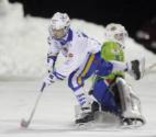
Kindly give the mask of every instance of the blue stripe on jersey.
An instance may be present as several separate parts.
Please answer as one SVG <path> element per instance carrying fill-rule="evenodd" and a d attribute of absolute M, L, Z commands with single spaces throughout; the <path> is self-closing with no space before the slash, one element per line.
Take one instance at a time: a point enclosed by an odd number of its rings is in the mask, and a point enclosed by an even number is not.
<path fill-rule="evenodd" d="M 57 56 L 48 56 L 47 59 L 48 64 L 50 60 L 51 59 L 55 62 L 57 58 Z"/>
<path fill-rule="evenodd" d="M 86 98 L 84 93 L 81 94 L 76 96 L 78 100 L 78 102 L 79 102 L 81 106 L 84 106 L 82 105 L 86 103 Z"/>
<path fill-rule="evenodd" d="M 92 53 L 88 58 L 87 62 L 84 68 L 80 74 L 77 79 L 78 84 L 82 85 L 83 81 L 81 80 L 84 78 L 88 75 L 88 72 L 92 69 L 91 65 L 92 67 L 95 57 L 94 53 L 93 55 Z"/>
<path fill-rule="evenodd" d="M 55 71 L 54 74 L 55 75 L 57 79 L 62 80 L 66 78 L 67 77 Z"/>
<path fill-rule="evenodd" d="M 78 69 L 76 69 L 76 70 L 72 72 L 69 76 L 68 81 L 68 86 L 75 92 L 80 88 L 84 85 L 77 84 L 77 86 L 75 88 L 74 85 L 72 83 L 72 79 L 75 74 L 76 73 Z M 83 84 L 83 83 L 82 82 L 82 84 Z"/>

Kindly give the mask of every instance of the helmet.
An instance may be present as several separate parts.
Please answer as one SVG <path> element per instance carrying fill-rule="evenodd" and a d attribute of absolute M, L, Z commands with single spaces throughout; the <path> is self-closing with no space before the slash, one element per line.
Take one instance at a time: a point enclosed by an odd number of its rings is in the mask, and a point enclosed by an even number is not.
<path fill-rule="evenodd" d="M 57 39 L 60 39 L 64 37 L 67 33 L 69 29 L 70 24 L 70 20 L 69 16 L 65 13 L 62 13 L 58 12 L 54 14 L 51 20 L 51 23 L 49 29 L 50 35 Z"/>
<path fill-rule="evenodd" d="M 120 24 L 111 23 L 107 25 L 105 29 L 106 29 L 106 33 L 105 31 L 106 38 L 107 38 L 111 40 L 115 41 L 121 44 L 121 47 L 124 48 L 124 43 L 125 39 L 128 35 L 127 31 L 126 31 L 125 27 Z"/>

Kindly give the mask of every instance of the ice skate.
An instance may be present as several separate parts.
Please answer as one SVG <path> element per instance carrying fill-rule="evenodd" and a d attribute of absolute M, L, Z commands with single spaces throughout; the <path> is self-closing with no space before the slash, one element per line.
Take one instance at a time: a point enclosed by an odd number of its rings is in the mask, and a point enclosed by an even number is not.
<path fill-rule="evenodd" d="M 75 111 L 76 109 L 76 115 L 75 118 L 76 116 L 75 124 L 84 124 L 94 120 L 94 113 L 92 112 L 91 105 L 89 102 L 86 102 L 82 107 L 78 106 L 77 105 Z"/>
<path fill-rule="evenodd" d="M 122 119 L 121 117 L 121 122 L 122 126 L 130 126 L 133 127 L 131 126 L 137 127 L 138 126 L 142 126 L 146 123 L 145 119 L 141 113 L 140 112 L 136 112 L 132 111 L 134 112 L 126 112 L 124 113 Z"/>
<path fill-rule="evenodd" d="M 141 106 L 140 102 L 136 97 L 135 99 L 133 98 L 132 107 L 130 108 L 128 108 L 122 113 L 122 117 L 123 116 L 121 121 L 122 125 L 133 126 L 141 126 L 145 124 L 146 122 L 144 116 L 142 114 L 141 110 Z"/>

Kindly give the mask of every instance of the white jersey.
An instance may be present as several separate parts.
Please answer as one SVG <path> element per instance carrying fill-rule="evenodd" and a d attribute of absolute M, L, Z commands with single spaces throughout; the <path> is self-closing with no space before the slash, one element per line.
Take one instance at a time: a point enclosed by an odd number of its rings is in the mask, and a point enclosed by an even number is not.
<path fill-rule="evenodd" d="M 68 34 L 64 39 L 58 40 L 55 39 L 51 37 L 48 37 L 49 48 L 48 55 L 49 57 L 56 56 L 61 52 L 64 56 L 66 59 L 66 60 L 62 65 L 61 67 L 57 68 L 55 70 L 57 74 L 64 77 L 69 76 L 70 73 L 80 66 L 80 65 L 87 55 L 89 53 L 94 54 L 100 51 L 101 49 L 101 43 L 100 43 L 94 39 L 90 38 L 83 33 L 81 32 L 76 31 L 69 29 L 69 33 Z"/>

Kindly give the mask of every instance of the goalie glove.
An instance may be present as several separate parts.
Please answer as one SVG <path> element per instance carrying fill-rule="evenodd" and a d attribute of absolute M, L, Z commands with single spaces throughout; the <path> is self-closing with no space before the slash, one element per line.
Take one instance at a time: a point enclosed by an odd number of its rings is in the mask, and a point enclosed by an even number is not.
<path fill-rule="evenodd" d="M 138 80 L 142 78 L 144 74 L 145 68 L 145 58 L 141 58 L 140 60 L 138 59 L 137 61 L 137 59 L 127 63 L 127 69 L 128 67 L 127 71 L 130 75 L 134 77 L 135 80 Z"/>
<path fill-rule="evenodd" d="M 131 61 L 126 63 L 126 64 L 122 62 L 116 61 L 110 61 L 113 66 L 112 71 L 113 72 L 119 71 L 123 71 L 127 72 L 133 77 L 134 77 L 135 80 L 138 80 L 142 78 L 144 74 L 145 70 L 145 58 L 142 58 L 134 60 Z"/>

